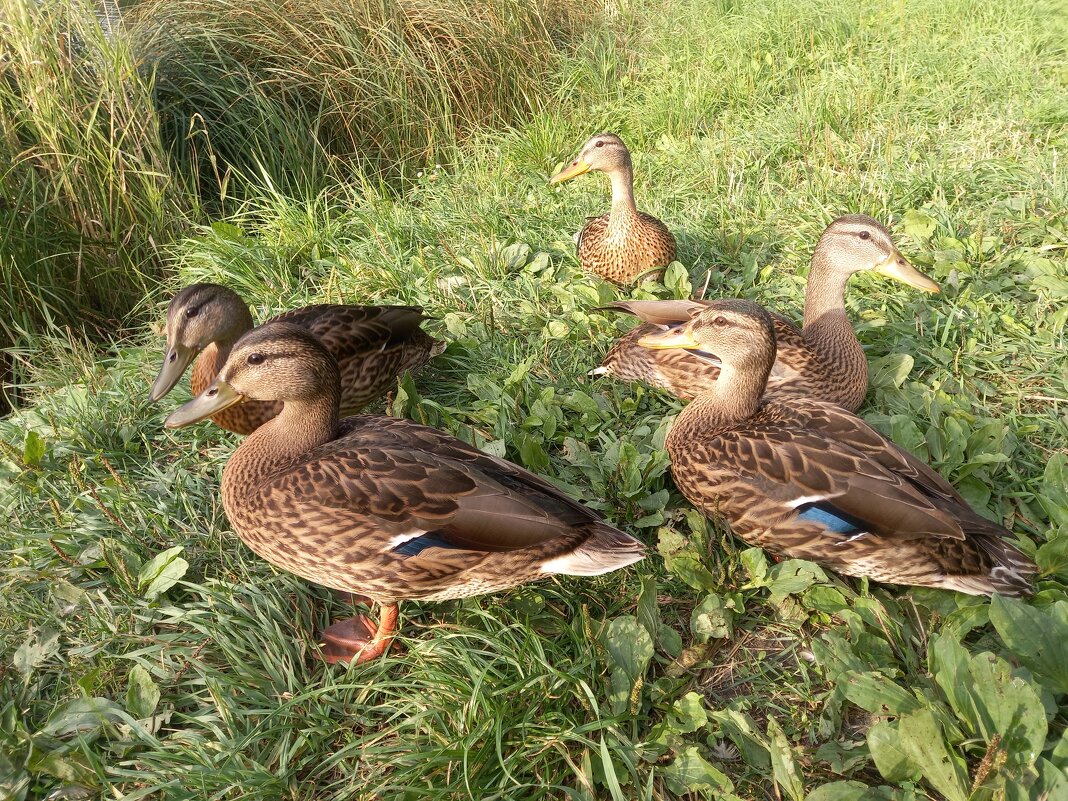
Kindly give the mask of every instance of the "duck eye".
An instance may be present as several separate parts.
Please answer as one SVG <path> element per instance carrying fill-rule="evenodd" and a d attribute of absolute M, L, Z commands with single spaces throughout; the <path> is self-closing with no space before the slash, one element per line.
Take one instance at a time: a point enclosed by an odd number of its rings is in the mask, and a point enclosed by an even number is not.
<path fill-rule="evenodd" d="M 866 230 L 861 230 L 858 235 L 862 240 L 866 240 L 870 239 L 870 232 Z"/>
<path fill-rule="evenodd" d="M 247 358 L 247 363 L 250 365 L 259 365 L 264 362 L 266 357 L 260 353 L 252 353 Z"/>
<path fill-rule="evenodd" d="M 603 140 L 600 140 L 595 143 L 595 147 L 599 148 L 603 147 L 605 143 L 604 142 Z"/>
<path fill-rule="evenodd" d="M 191 318 L 195 317 L 198 313 L 199 309 L 196 307 L 188 307 L 185 313 L 187 318 Z"/>
<path fill-rule="evenodd" d="M 723 327 L 728 325 L 728 322 L 726 318 L 722 316 L 718 316 L 712 321 L 714 325 L 718 327 Z"/>

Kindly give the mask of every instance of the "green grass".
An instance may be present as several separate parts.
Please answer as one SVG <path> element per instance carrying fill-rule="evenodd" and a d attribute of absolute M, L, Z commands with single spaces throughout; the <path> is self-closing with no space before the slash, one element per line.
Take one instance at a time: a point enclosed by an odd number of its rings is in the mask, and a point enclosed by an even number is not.
<path fill-rule="evenodd" d="M 6 520 L 0 578 L 0 786 L 15 798 L 38 798 L 65 787 L 123 799 L 572 798 L 920 799 L 1059 798 L 1068 761 L 1068 634 L 1068 374 L 1064 366 L 1068 289 L 1068 184 L 1063 165 L 1068 97 L 1065 9 L 1055 4 L 916 0 L 873 7 L 828 0 L 808 4 L 664 0 L 645 12 L 624 8 L 618 37 L 591 36 L 546 79 L 556 99 L 503 131 L 475 130 L 440 170 L 427 150 L 422 174 L 387 189 L 375 180 L 247 187 L 241 204 L 212 222 L 183 228 L 164 249 L 179 283 L 208 278 L 231 284 L 251 300 L 258 318 L 312 300 L 416 302 L 427 306 L 450 349 L 395 394 L 391 410 L 439 426 L 551 477 L 655 548 L 637 568 L 594 580 L 563 579 L 456 603 L 404 605 L 402 646 L 383 661 L 347 670 L 314 661 L 312 633 L 348 608 L 327 592 L 275 571 L 234 540 L 217 499 L 217 476 L 237 439 L 209 426 L 167 433 L 144 397 L 160 356 L 159 329 L 116 335 L 106 352 L 58 334 L 35 341 L 30 403 L 0 424 L 0 505 Z M 618 129 L 635 150 L 638 202 L 678 231 L 683 269 L 634 293 L 666 297 L 708 284 L 708 296 L 747 295 L 799 318 L 806 263 L 820 230 L 838 213 L 861 210 L 891 222 L 902 251 L 944 286 L 936 298 L 874 280 L 854 278 L 848 302 L 874 368 L 864 416 L 949 476 L 983 512 L 1011 526 L 1044 569 L 1028 606 L 845 580 L 804 563 L 771 564 L 692 511 L 672 486 L 661 442 L 678 405 L 650 390 L 585 378 L 626 322 L 592 310 L 619 292 L 578 271 L 570 235 L 606 205 L 607 184 L 595 175 L 550 191 L 545 179 L 595 130 Z M 147 299 L 162 314 L 165 292 Z"/>

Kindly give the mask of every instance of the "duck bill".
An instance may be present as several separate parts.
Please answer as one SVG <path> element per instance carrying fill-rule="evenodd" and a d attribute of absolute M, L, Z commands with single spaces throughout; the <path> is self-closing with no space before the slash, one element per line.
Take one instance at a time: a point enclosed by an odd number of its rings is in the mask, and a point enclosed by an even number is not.
<path fill-rule="evenodd" d="M 910 286 L 932 293 L 940 293 L 940 288 L 938 284 L 916 269 L 900 253 L 896 252 L 874 269 L 876 273 L 902 282 Z"/>
<path fill-rule="evenodd" d="M 591 169 L 590 165 L 581 158 L 578 158 L 570 165 L 555 175 L 550 179 L 549 184 L 553 185 L 561 183 L 583 174 L 587 172 Z"/>
<path fill-rule="evenodd" d="M 161 399 L 172 390 L 197 354 L 196 350 L 177 344 L 167 350 L 163 363 L 149 393 L 149 400 L 155 402 Z"/>
<path fill-rule="evenodd" d="M 637 344 L 642 347 L 653 350 L 672 349 L 699 350 L 701 346 L 691 335 L 687 327 L 684 326 L 657 333 L 647 334 L 639 338 Z"/>
<path fill-rule="evenodd" d="M 217 378 L 202 394 L 177 409 L 166 418 L 164 425 L 168 428 L 177 428 L 199 422 L 221 411 L 245 400 L 245 396 L 237 392 L 226 382 Z"/>

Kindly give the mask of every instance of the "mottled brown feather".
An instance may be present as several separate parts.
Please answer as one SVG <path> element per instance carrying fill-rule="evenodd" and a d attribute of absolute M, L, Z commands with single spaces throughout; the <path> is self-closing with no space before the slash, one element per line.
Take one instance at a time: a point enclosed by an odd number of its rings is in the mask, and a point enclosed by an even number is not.
<path fill-rule="evenodd" d="M 365 595 L 384 603 L 405 599 L 445 599 L 500 590 L 557 572 L 591 575 L 631 564 L 643 556 L 642 543 L 603 522 L 598 515 L 531 472 L 485 453 L 445 433 L 407 420 L 367 415 L 337 419 L 336 393 L 324 390 L 313 398 L 305 389 L 301 401 L 285 401 L 281 412 L 251 433 L 226 465 L 222 485 L 223 504 L 235 531 L 252 550 L 271 563 L 324 586 Z M 243 351 L 266 353 L 279 341 L 305 349 L 282 368 L 308 382 L 331 382 L 329 356 L 309 335 L 286 324 L 263 325 L 238 342 L 220 377 L 245 397 L 256 397 L 258 385 L 243 385 L 242 373 L 268 369 L 242 366 Z M 431 537 L 417 554 L 397 551 L 408 540 Z M 279 383 L 273 376 L 261 377 L 260 388 Z"/>
<path fill-rule="evenodd" d="M 399 376 L 420 367 L 444 349 L 444 343 L 434 339 L 420 328 L 424 316 L 421 308 L 414 306 L 373 306 L 320 304 L 289 311 L 272 318 L 269 322 L 288 322 L 306 329 L 317 335 L 337 361 L 341 372 L 341 413 L 345 415 L 356 413 L 394 387 Z M 214 423 L 233 432 L 246 435 L 276 415 L 282 406 L 277 402 L 249 401 L 211 416 Z M 213 342 L 197 358 L 189 380 L 193 394 L 198 395 L 211 384 L 225 360 Z"/>
<path fill-rule="evenodd" d="M 725 310 L 744 310 L 734 330 L 706 336 L 721 336 L 719 343 L 701 341 L 702 346 L 723 348 L 725 383 L 700 396 L 680 413 L 666 440 L 676 484 L 691 503 L 708 513 L 725 518 L 737 536 L 774 554 L 817 561 L 848 575 L 865 576 L 884 582 L 940 587 L 971 593 L 1027 594 L 1036 567 L 1009 539 L 1012 533 L 975 513 L 954 487 L 935 471 L 840 406 L 824 401 L 763 395 L 762 377 L 775 357 L 772 319 L 767 315 L 762 348 L 743 349 L 736 344 L 745 335 L 758 342 L 757 325 L 744 330 L 744 315 L 755 317 L 764 310 L 748 301 L 710 302 L 708 314 L 723 316 Z M 814 504 L 853 526 L 846 534 L 802 514 Z"/>
<path fill-rule="evenodd" d="M 582 268 L 616 283 L 631 283 L 642 274 L 648 273 L 650 277 L 659 277 L 663 272 L 649 272 L 657 268 L 665 267 L 677 258 L 677 246 L 674 236 L 658 218 L 643 212 L 618 214 L 614 221 L 610 213 L 593 218 L 582 228 L 577 246 L 577 256 Z"/>

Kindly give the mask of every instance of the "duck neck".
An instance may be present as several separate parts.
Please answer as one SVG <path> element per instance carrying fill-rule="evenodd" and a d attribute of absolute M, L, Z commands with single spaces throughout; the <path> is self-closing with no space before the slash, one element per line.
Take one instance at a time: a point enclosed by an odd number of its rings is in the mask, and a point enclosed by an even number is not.
<path fill-rule="evenodd" d="M 637 209 L 634 197 L 633 180 L 633 168 L 627 164 L 619 167 L 608 173 L 612 188 L 612 199 L 611 222 L 623 220 L 637 215 Z"/>
<path fill-rule="evenodd" d="M 752 417 L 759 408 L 774 357 L 773 350 L 767 359 L 753 359 L 744 364 L 723 364 L 714 386 L 691 402 L 680 414 L 667 437 L 667 446 L 669 450 L 691 445 L 699 439 L 723 430 Z"/>
<path fill-rule="evenodd" d="M 807 284 L 804 311 L 804 335 L 809 344 L 818 352 L 840 351 L 843 345 L 859 345 L 844 306 L 845 287 L 850 273 L 835 269 L 827 263 L 823 254 L 818 251 L 813 257 L 812 266 Z"/>
<path fill-rule="evenodd" d="M 301 457 L 317 447 L 336 438 L 338 431 L 338 408 L 340 391 L 336 391 L 308 401 L 285 401 L 280 413 L 248 435 L 228 463 L 224 472 L 224 498 L 228 476 L 240 476 L 242 482 L 259 482 L 284 469 Z"/>

